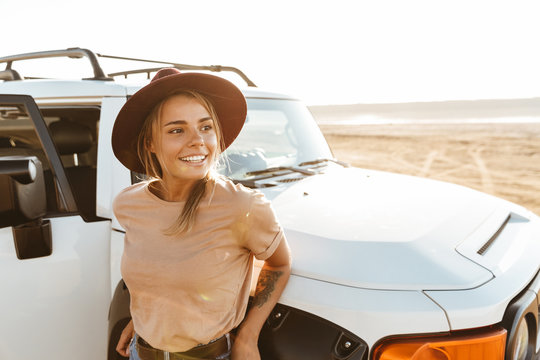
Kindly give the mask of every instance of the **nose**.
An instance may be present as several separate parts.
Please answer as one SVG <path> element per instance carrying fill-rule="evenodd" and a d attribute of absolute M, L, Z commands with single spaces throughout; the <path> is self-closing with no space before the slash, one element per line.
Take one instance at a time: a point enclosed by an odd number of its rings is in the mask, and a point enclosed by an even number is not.
<path fill-rule="evenodd" d="M 204 140 L 202 134 L 197 130 L 193 130 L 191 133 L 190 142 L 190 146 L 201 146 L 204 144 Z"/>

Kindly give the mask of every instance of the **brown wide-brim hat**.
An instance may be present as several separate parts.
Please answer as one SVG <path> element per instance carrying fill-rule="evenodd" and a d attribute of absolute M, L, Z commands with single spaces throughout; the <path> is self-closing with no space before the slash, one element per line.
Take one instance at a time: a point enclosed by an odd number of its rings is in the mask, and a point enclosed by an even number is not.
<path fill-rule="evenodd" d="M 166 97 L 181 90 L 193 90 L 204 96 L 212 103 L 217 115 L 223 137 L 222 152 L 235 140 L 241 130 L 246 119 L 247 107 L 245 98 L 239 89 L 232 82 L 217 76 L 200 73 L 182 73 L 175 68 L 165 68 L 158 71 L 150 83 L 142 88 L 129 98 L 120 111 L 115 121 L 112 133 L 112 146 L 114 154 L 122 164 L 132 171 L 142 174 L 146 171 L 138 156 L 137 149 L 137 140 L 143 124 L 155 106 Z"/>

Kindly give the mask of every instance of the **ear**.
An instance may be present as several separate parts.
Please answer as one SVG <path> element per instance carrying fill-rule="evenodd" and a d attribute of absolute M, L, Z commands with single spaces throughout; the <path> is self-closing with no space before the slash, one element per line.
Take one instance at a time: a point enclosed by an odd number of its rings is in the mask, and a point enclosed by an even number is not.
<path fill-rule="evenodd" d="M 150 150 L 150 152 L 155 154 L 156 153 L 153 141 L 150 140 L 146 142 L 145 147 L 149 152 Z"/>

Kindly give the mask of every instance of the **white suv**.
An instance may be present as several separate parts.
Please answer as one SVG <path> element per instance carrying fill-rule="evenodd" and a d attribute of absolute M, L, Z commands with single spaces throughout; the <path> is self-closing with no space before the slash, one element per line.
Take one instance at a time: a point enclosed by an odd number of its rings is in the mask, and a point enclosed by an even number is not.
<path fill-rule="evenodd" d="M 242 73 L 235 68 L 192 66 L 168 63 L 182 70 L 231 70 L 243 77 L 250 86 L 243 90 L 248 102 L 248 117 L 243 131 L 226 153 L 227 159 L 220 171 L 238 182 L 261 191 L 271 200 L 287 236 L 294 258 L 291 278 L 279 302 L 262 331 L 259 343 L 263 359 L 299 360 L 348 359 L 491 359 L 519 360 L 537 358 L 540 345 L 538 326 L 540 276 L 540 219 L 522 207 L 464 187 L 436 181 L 351 167 L 335 159 L 305 105 L 289 96 L 261 91 Z M 114 81 L 112 77 L 154 72 L 154 68 L 105 75 L 95 54 L 81 48 L 2 57 L 7 69 L 0 71 L 0 166 L 0 359 L 119 359 L 114 349 L 120 332 L 129 319 L 129 293 L 120 276 L 119 261 L 123 247 L 123 230 L 113 216 L 111 202 L 117 193 L 140 178 L 119 164 L 112 152 L 110 138 L 115 117 L 127 98 L 139 88 Z M 61 56 L 89 58 L 95 77 L 79 80 L 26 79 L 16 69 L 19 61 Z"/>

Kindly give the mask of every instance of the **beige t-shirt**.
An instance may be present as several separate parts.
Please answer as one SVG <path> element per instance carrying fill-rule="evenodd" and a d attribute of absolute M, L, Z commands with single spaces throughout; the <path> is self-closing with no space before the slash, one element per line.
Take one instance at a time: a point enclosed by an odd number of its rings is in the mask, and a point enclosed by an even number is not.
<path fill-rule="evenodd" d="M 171 352 L 185 351 L 199 344 L 205 344 L 221 336 L 239 325 L 243 318 L 246 310 L 253 268 L 253 255 L 258 259 L 264 260 L 271 256 L 284 236 L 269 201 L 259 192 L 237 185 L 226 179 L 220 178 L 210 184 L 199 206 L 194 227 L 190 232 L 179 236 L 169 236 L 162 234 L 177 218 L 185 203 L 164 201 L 149 191 L 147 183 L 138 183 L 123 190 L 114 200 L 113 208 L 118 221 L 126 231 L 121 268 L 123 278 L 130 292 L 131 300 L 130 308 L 136 332 L 153 347 Z"/>

